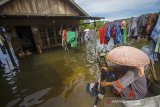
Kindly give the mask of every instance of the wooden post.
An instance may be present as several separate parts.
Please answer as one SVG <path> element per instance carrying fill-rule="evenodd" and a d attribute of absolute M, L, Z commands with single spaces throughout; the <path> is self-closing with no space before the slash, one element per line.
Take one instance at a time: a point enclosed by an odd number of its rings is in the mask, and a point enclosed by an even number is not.
<path fill-rule="evenodd" d="M 57 36 L 58 36 L 56 32 L 58 32 L 56 30 L 56 26 L 54 26 L 54 40 L 56 45 L 57 43 Z"/>
<path fill-rule="evenodd" d="M 94 27 L 96 30 L 96 21 L 94 19 Z"/>
<path fill-rule="evenodd" d="M 151 70 L 152 68 L 151 72 L 152 70 L 152 75 L 154 80 L 157 80 L 157 78 L 154 66 L 153 62 L 151 60 Z"/>
<path fill-rule="evenodd" d="M 42 53 L 41 47 L 42 43 L 40 36 L 40 35 L 39 31 L 37 27 L 32 26 L 31 29 L 32 27 L 32 32 L 33 36 L 36 46 L 37 49 L 39 53 Z"/>
<path fill-rule="evenodd" d="M 16 54 L 18 53 L 21 48 L 22 50 L 22 44 L 20 38 L 19 39 L 18 35 L 16 31 L 16 28 L 14 26 L 10 26 L 10 28 L 12 32 L 11 43 L 14 50 Z"/>
<path fill-rule="evenodd" d="M 96 21 L 94 19 L 94 23 L 95 35 L 96 36 L 97 29 L 96 28 Z M 96 49 L 97 45 L 95 47 L 95 60 L 97 59 L 96 56 L 97 58 L 97 53 Z M 98 41 L 94 41 L 96 42 Z M 96 44 L 98 43 L 94 43 Z M 96 38 L 96 37 L 95 36 L 95 38 Z"/>
<path fill-rule="evenodd" d="M 50 39 L 49 38 L 47 26 L 45 26 L 45 31 L 47 42 L 48 45 L 50 45 Z"/>
<path fill-rule="evenodd" d="M 78 35 L 79 45 L 79 49 L 81 46 L 81 37 L 82 39 L 81 29 L 79 25 L 77 25 L 78 27 Z"/>

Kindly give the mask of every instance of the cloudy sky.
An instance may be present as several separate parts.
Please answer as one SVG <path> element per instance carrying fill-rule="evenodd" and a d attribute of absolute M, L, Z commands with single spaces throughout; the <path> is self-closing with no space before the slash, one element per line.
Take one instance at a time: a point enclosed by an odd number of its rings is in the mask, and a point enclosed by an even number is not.
<path fill-rule="evenodd" d="M 159 12 L 160 10 L 160 0 L 75 0 L 75 2 L 91 16 L 98 16 L 105 17 L 105 19 L 110 21 L 112 20 L 125 18 L 135 16 L 139 16 L 139 15 L 151 12 Z"/>

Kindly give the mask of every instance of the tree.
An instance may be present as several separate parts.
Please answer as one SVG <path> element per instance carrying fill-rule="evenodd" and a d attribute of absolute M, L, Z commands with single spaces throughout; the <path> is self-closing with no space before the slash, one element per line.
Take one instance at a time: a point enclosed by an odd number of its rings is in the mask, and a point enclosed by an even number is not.
<path fill-rule="evenodd" d="M 80 24 L 82 30 L 88 29 L 92 29 L 90 30 L 94 29 L 94 22 L 89 20 L 82 20 L 81 19 Z M 105 21 L 96 21 L 96 27 L 98 31 L 102 26 L 102 25 L 106 23 Z"/>

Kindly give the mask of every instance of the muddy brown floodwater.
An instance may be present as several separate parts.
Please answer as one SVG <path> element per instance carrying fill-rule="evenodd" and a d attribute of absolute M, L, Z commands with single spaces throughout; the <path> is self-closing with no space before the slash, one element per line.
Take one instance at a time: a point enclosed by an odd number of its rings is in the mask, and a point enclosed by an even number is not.
<path fill-rule="evenodd" d="M 16 107 L 20 106 L 25 107 L 32 107 L 36 106 L 43 107 L 92 107 L 94 102 L 94 98 L 89 95 L 86 91 L 86 87 L 87 83 L 95 81 L 98 70 L 98 68 L 96 64 L 91 64 L 87 62 L 84 53 L 80 52 L 76 52 L 74 53 L 72 52 L 68 55 L 65 54 L 64 50 L 60 49 L 51 52 L 47 52 L 39 55 L 34 55 L 30 57 L 25 57 L 20 59 L 20 68 L 11 72 L 7 72 L 3 71 L 1 72 L 0 85 L 0 101 L 1 107 Z"/>
<path fill-rule="evenodd" d="M 21 58 L 19 61 L 19 69 L 11 71 L 6 71 L 2 70 L 0 73 L 1 78 L 0 79 L 0 107 L 20 107 L 57 107 L 93 107 L 94 102 L 96 98 L 89 95 L 86 90 L 87 83 L 94 82 L 97 80 L 99 70 L 97 65 L 93 63 L 92 64 L 87 61 L 84 53 L 80 51 L 75 53 L 71 51 L 69 55 L 65 54 L 64 49 L 60 49 L 49 52 L 43 53 L 44 54 L 35 55 L 28 57 Z M 110 88 L 107 88 L 106 95 L 108 97 L 112 97 L 114 96 L 111 92 Z M 106 100 L 102 100 L 98 107 L 105 107 Z M 159 64 L 160 63 L 156 64 L 156 69 L 159 69 Z M 120 106 L 119 104 L 114 106 Z"/>

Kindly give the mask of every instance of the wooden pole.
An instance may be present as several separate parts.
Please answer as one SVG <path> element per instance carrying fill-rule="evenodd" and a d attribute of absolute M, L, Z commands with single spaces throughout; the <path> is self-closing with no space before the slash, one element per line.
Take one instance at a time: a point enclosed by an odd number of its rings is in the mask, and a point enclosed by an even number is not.
<path fill-rule="evenodd" d="M 50 45 L 50 39 L 49 38 L 47 26 L 45 26 L 45 32 L 47 40 L 47 44 Z"/>
<path fill-rule="evenodd" d="M 152 61 L 151 62 L 151 67 L 152 71 L 151 69 L 153 79 L 156 80 L 157 80 L 157 77 L 154 65 Z"/>
<path fill-rule="evenodd" d="M 41 46 L 42 42 L 40 36 L 38 28 L 38 26 L 31 26 L 32 30 L 32 32 L 35 44 L 36 44 L 36 47 L 39 53 L 42 53 Z"/>
<path fill-rule="evenodd" d="M 96 36 L 97 29 L 96 26 L 96 21 L 94 19 L 94 25 L 95 35 Z M 97 43 L 94 44 L 96 44 L 95 49 L 95 58 L 96 56 L 95 61 L 97 58 L 97 50 L 96 52 Z M 93 41 L 96 42 L 98 41 Z M 95 37 L 95 38 L 96 38 L 97 37 Z"/>

